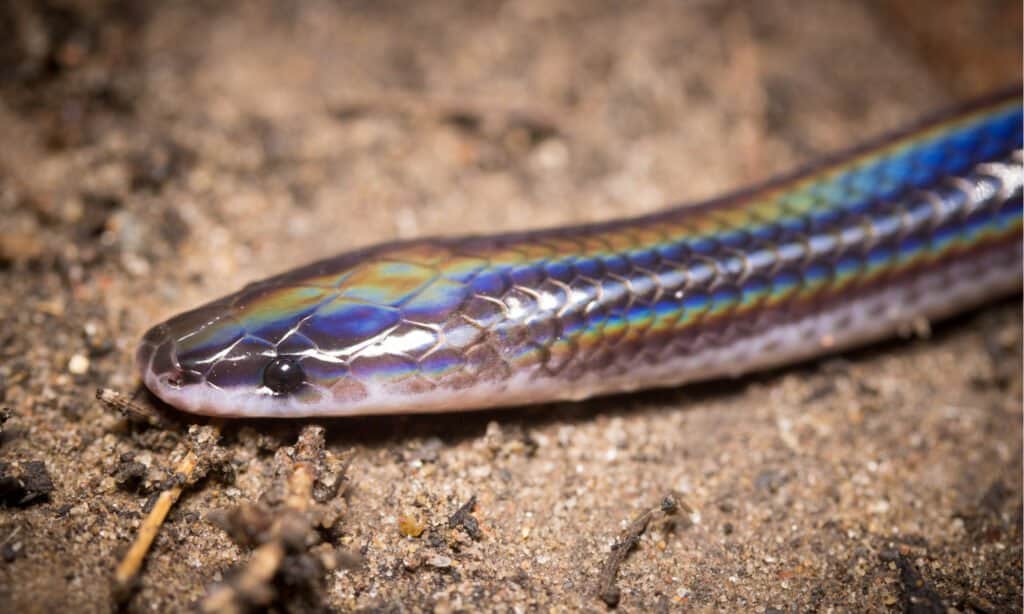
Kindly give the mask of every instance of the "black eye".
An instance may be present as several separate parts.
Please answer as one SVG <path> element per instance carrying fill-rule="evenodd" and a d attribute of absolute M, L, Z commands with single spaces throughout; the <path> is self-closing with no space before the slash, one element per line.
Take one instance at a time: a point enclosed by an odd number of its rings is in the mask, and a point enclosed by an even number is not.
<path fill-rule="evenodd" d="M 293 358 L 281 357 L 275 359 L 266 366 L 263 375 L 263 384 L 276 394 L 288 394 L 298 389 L 305 380 L 305 375 L 300 365 Z"/>

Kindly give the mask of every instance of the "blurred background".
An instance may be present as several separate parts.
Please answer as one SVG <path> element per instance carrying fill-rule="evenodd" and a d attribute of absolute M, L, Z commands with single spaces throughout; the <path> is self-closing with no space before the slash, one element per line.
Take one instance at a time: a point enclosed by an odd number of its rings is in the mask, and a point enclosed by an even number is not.
<path fill-rule="evenodd" d="M 108 609 L 108 571 L 132 533 L 145 497 L 114 480 L 122 455 L 143 451 L 151 467 L 169 466 L 167 445 L 129 429 L 91 400 L 96 386 L 135 389 L 132 348 L 147 325 L 262 276 L 371 242 L 426 235 L 504 231 L 633 215 L 743 187 L 985 93 L 1020 85 L 1021 2 L 898 0 L 849 1 L 451 2 L 340 1 L 168 2 L 12 1 L 0 3 L 0 363 L 0 396 L 14 426 L 0 451 L 11 462 L 42 461 L 53 486 L 31 505 L 0 507 L 0 609 L 63 605 Z M 623 520 L 670 488 L 683 489 L 702 511 L 704 523 L 634 556 L 622 581 L 630 607 L 644 609 L 681 604 L 714 609 L 881 609 L 897 606 L 909 590 L 879 553 L 907 549 L 939 603 L 986 612 L 1020 608 L 1020 307 L 1009 304 L 913 350 L 857 357 L 852 371 L 792 373 L 726 394 L 658 393 L 555 410 L 334 427 L 335 446 L 360 448 L 362 460 L 345 543 L 365 556 L 366 566 L 323 583 L 321 598 L 333 608 L 382 607 L 407 602 L 423 607 L 595 607 L 589 581 Z M 202 595 L 207 582 L 245 554 L 201 518 L 208 510 L 259 496 L 265 452 L 251 452 L 236 486 L 205 488 L 182 503 L 158 544 L 134 607 L 179 609 Z M 414 500 L 428 518 L 477 493 L 490 534 L 459 561 L 461 573 L 391 572 L 410 547 L 388 522 Z M 542 443 L 538 452 L 495 461 L 476 444 L 490 420 Z M 445 445 L 439 471 L 420 475 L 403 464 L 406 451 L 441 438 Z M 949 400 L 977 412 L 949 419 Z M 496 467 L 491 477 L 464 470 L 471 463 Z"/>

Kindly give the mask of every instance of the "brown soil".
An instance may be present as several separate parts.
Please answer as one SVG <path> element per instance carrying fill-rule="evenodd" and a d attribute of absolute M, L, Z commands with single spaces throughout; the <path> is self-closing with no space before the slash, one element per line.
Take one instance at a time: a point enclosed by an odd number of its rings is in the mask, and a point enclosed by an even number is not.
<path fill-rule="evenodd" d="M 110 577 L 156 493 L 167 486 L 191 418 L 166 411 L 157 426 L 125 417 L 94 400 L 97 387 L 136 392 L 132 348 L 147 325 L 256 278 L 352 247 L 400 237 L 537 227 L 648 212 L 672 201 L 704 198 L 786 170 L 942 107 L 1011 83 L 1021 74 L 1021 3 L 878 0 L 867 2 L 308 2 L 49 2 L 0 4 L 0 399 L 6 409 L 0 451 L 0 603 L 1 611 L 107 611 L 114 605 Z M 325 459 L 351 459 L 343 489 L 320 498 L 336 513 L 318 532 L 317 558 L 295 545 L 265 597 L 284 610 L 598 610 L 601 569 L 631 519 L 655 509 L 617 575 L 620 609 L 778 611 L 909 609 L 1007 611 L 1022 607 L 1021 301 L 1013 299 L 910 337 L 837 358 L 732 382 L 500 412 L 328 421 Z M 225 514 L 245 501 L 280 502 L 281 446 L 295 445 L 299 423 L 230 422 L 218 446 L 199 448 L 215 470 L 184 489 L 124 606 L 131 610 L 182 610 L 198 602 L 251 556 L 226 530 L 262 517 Z M 672 492 L 693 510 L 667 513 L 656 508 Z M 317 564 L 329 549 L 345 562 L 332 572 Z"/>

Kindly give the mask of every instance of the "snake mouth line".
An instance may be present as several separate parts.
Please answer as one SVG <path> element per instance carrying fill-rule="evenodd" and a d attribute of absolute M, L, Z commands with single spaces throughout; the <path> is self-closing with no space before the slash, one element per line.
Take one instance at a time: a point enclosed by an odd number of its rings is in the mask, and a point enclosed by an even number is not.
<path fill-rule="evenodd" d="M 177 355 L 176 344 L 168 326 L 164 323 L 152 328 L 145 334 L 136 354 L 136 362 L 139 374 L 144 381 L 158 397 L 165 398 L 160 392 L 166 389 L 179 390 L 190 384 L 202 383 L 202 374 L 187 371 L 181 365 Z"/>

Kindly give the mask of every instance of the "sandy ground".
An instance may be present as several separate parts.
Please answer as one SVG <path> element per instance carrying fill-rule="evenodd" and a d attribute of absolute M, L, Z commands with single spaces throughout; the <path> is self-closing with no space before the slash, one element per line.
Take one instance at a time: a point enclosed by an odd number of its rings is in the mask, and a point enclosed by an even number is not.
<path fill-rule="evenodd" d="M 164 409 L 156 426 L 112 411 L 93 399 L 99 386 L 136 393 L 133 347 L 147 325 L 259 277 L 352 247 L 402 237 L 536 227 L 647 212 L 674 201 L 704 198 L 773 175 L 922 115 L 1020 79 L 1020 2 L 523 2 L 457 2 L 5 3 L 0 7 L 0 394 L 4 409 L 0 459 L 0 611 L 107 611 L 114 606 L 110 575 L 183 451 L 194 448 L 213 468 L 184 490 L 124 606 L 131 611 L 185 610 L 231 578 L 253 551 L 239 531 L 280 509 L 282 479 L 301 424 L 234 422 L 225 425 L 218 446 L 184 437 L 193 419 Z M 853 354 L 733 382 L 500 412 L 330 421 L 317 464 L 327 473 L 349 460 L 340 488 L 318 491 L 319 526 L 294 544 L 264 598 L 280 610 L 603 610 L 597 588 L 602 565 L 628 522 L 675 492 L 692 510 L 653 519 L 617 574 L 620 610 L 823 611 L 886 610 L 1003 612 L 1021 607 L 1021 309 L 1018 297 L 916 335 Z M 228 513 L 246 502 L 261 502 L 260 512 Z"/>

